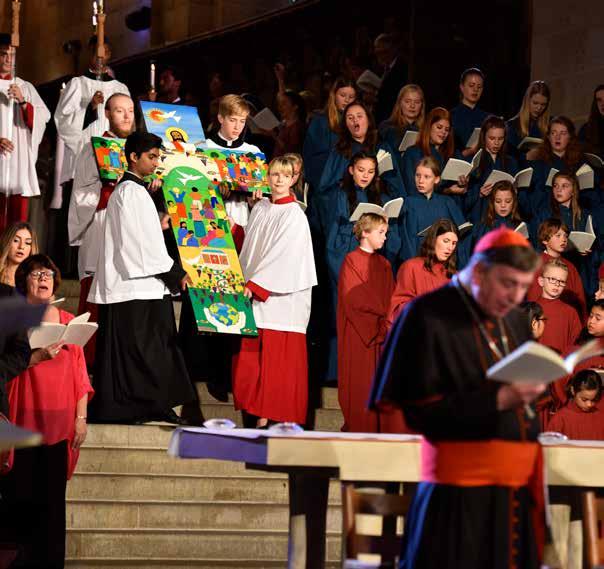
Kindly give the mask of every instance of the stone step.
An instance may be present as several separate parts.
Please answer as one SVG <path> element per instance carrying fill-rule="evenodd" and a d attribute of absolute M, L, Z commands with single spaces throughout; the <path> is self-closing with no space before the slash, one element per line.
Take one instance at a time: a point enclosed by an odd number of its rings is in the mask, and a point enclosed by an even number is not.
<path fill-rule="evenodd" d="M 242 477 L 258 477 L 260 472 L 246 468 L 244 463 L 229 461 L 210 460 L 180 459 L 169 456 L 165 448 L 139 447 L 116 447 L 88 444 L 81 449 L 80 457 L 78 463 L 76 473 L 117 473 L 140 474 L 183 474 L 226 475 Z M 262 477 L 286 478 L 286 474 L 274 472 L 261 472 Z"/>
<path fill-rule="evenodd" d="M 323 387 L 321 390 L 321 408 L 328 409 L 340 410 L 340 405 L 339 407 L 337 388 L 333 387 Z M 233 407 L 233 399 L 232 394 L 229 394 L 229 402 L 218 402 L 209 392 L 205 382 L 196 383 L 198 394 L 203 407 L 204 404 L 214 404 Z"/>
<path fill-rule="evenodd" d="M 101 473 L 82 473 L 74 474 L 67 488 L 67 497 L 71 499 L 152 500 L 162 500 L 168 497 L 172 500 L 181 501 L 201 500 L 250 501 L 258 501 L 282 503 L 288 503 L 288 484 L 286 479 L 260 476 L 255 477 L 249 476 L 184 475 Z M 330 503 L 337 504 L 341 503 L 339 482 L 334 480 L 330 484 L 329 497 Z"/>
<path fill-rule="evenodd" d="M 176 559 L 158 558 L 154 559 L 144 558 L 134 559 L 130 557 L 118 558 L 107 558 L 90 557 L 74 559 L 67 558 L 65 566 L 74 569 L 161 569 L 165 568 L 174 569 L 240 569 L 244 568 L 255 569 L 283 569 L 288 566 L 285 557 L 281 559 L 256 559 L 252 560 L 247 558 L 233 559 L 204 559 L 198 558 Z M 339 561 L 326 561 L 325 569 L 339 569 L 341 566 Z"/>
<path fill-rule="evenodd" d="M 67 505 L 67 525 L 69 529 L 114 529 L 118 528 L 139 529 L 201 529 L 205 528 L 222 529 L 238 529 L 242 532 L 259 528 L 270 530 L 282 530 L 287 528 L 289 517 L 287 504 L 278 504 L 269 502 L 189 501 L 168 501 L 164 500 L 150 501 L 128 500 L 81 500 L 69 499 Z M 337 533 L 341 527 L 341 510 L 339 506 L 330 506 L 327 515 L 327 530 Z"/>
<path fill-rule="evenodd" d="M 171 435 L 175 427 L 171 425 L 160 426 L 155 424 L 135 425 L 95 424 L 90 424 L 88 428 L 88 432 L 84 448 L 88 446 L 125 447 L 131 447 L 142 448 L 146 447 L 167 449 Z"/>
<path fill-rule="evenodd" d="M 67 556 L 72 558 L 91 557 L 101 558 L 105 556 L 113 558 L 123 557 L 149 559 L 157 558 L 179 560 L 182 564 L 189 558 L 198 558 L 228 560 L 241 559 L 243 551 L 246 559 L 261 559 L 274 560 L 287 558 L 287 530 L 257 530 L 242 532 L 238 530 L 212 529 L 196 530 L 189 529 L 181 530 L 116 528 L 112 529 L 86 529 L 69 530 L 67 545 Z M 340 555 L 340 535 L 329 531 L 327 537 L 327 559 L 337 561 Z M 244 567 L 248 564 L 244 562 L 240 567 Z"/>

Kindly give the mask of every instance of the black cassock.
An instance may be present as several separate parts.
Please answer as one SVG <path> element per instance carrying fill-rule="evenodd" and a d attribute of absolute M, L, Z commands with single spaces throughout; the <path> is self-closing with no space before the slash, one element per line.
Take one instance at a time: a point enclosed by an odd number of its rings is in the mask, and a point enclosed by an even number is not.
<path fill-rule="evenodd" d="M 431 441 L 475 441 L 495 439 L 514 441 L 535 441 L 539 431 L 538 420 L 528 418 L 523 408 L 509 411 L 497 411 L 496 400 L 499 383 L 486 379 L 485 370 L 496 361 L 461 295 L 465 296 L 503 353 L 501 335 L 495 321 L 487 317 L 468 294 L 452 283 L 411 302 L 396 321 L 387 340 L 377 372 L 370 404 L 389 401 L 402 406 L 408 424 Z M 540 567 L 530 511 L 532 499 L 527 486 L 517 490 L 501 486 L 466 487 L 420 482 L 405 524 L 401 569 L 531 569 Z M 515 309 L 502 320 L 512 350 L 532 337 L 526 317 Z"/>

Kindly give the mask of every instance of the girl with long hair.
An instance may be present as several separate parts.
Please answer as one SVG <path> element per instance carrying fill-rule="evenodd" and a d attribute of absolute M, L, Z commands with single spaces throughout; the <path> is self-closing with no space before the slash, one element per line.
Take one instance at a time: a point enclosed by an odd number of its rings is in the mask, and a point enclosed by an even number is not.
<path fill-rule="evenodd" d="M 15 273 L 19 265 L 27 258 L 31 255 L 39 253 L 38 242 L 36 234 L 31 225 L 26 222 L 18 222 L 6 228 L 0 236 L 0 283 L 13 287 L 15 286 Z"/>
<path fill-rule="evenodd" d="M 597 155 L 604 160 L 604 84 L 600 84 L 595 88 L 591 108 L 587 122 L 581 128 L 579 132 L 579 138 L 584 145 L 585 151 Z"/>
<path fill-rule="evenodd" d="M 544 81 L 538 80 L 532 82 L 528 87 L 523 98 L 519 112 L 506 122 L 507 134 L 507 142 L 510 150 L 517 158 L 526 154 L 526 150 L 522 151 L 518 150 L 518 146 L 524 138 L 528 137 L 545 139 L 547 133 L 549 124 L 550 114 L 549 110 L 551 98 L 550 89 Z"/>
<path fill-rule="evenodd" d="M 420 86 L 413 84 L 407 84 L 401 88 L 389 119 L 383 122 L 379 126 L 379 131 L 380 137 L 388 142 L 393 150 L 397 151 L 406 132 L 409 131 L 419 131 L 422 126 L 425 119 L 425 99 L 423 91 Z"/>
<path fill-rule="evenodd" d="M 505 122 L 501 118 L 491 115 L 482 123 L 478 146 L 482 151 L 477 169 L 471 174 L 464 202 L 464 212 L 469 220 L 473 223 L 479 223 L 484 216 L 489 196 L 493 189 L 494 185 L 485 183 L 494 170 L 502 171 L 514 176 L 518 171 L 518 164 L 516 160 L 507 154 Z"/>

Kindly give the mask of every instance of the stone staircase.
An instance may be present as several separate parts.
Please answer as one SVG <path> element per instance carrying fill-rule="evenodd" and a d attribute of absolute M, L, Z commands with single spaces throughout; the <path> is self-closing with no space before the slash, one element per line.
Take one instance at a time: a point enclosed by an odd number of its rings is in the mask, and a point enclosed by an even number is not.
<path fill-rule="evenodd" d="M 287 555 L 288 505 L 287 479 L 283 474 L 246 470 L 244 464 L 206 460 L 179 460 L 168 456 L 166 451 L 172 428 L 158 424 L 138 426 L 92 425 L 75 474 L 68 486 L 67 522 L 67 567 L 84 569 L 119 568 L 156 569 L 162 567 L 173 569 L 193 568 L 198 569 L 285 568 Z M 339 483 L 334 480 L 331 484 L 327 525 L 328 568 L 339 567 L 341 519 Z M 338 430 L 342 422 L 335 389 L 322 389 L 323 405 L 317 414 L 316 429 Z M 221 403 L 213 400 L 202 383 L 199 390 L 205 417 L 228 417 L 240 424 L 240 419 L 230 403 Z"/>

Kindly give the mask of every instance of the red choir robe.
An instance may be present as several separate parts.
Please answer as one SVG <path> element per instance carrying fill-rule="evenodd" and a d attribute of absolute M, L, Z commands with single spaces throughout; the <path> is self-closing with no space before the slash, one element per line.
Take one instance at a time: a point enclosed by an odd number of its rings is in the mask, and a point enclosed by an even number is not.
<path fill-rule="evenodd" d="M 389 312 L 389 326 L 393 323 L 397 316 L 403 309 L 405 305 L 416 297 L 439 288 L 448 283 L 450 279 L 447 275 L 446 270 L 442 263 L 435 263 L 431 271 L 424 266 L 425 259 L 422 257 L 415 257 L 404 262 L 399 269 L 397 274 L 396 287 L 392 296 Z"/>
<path fill-rule="evenodd" d="M 561 296 L 561 300 L 567 304 L 575 308 L 582 321 L 587 316 L 586 301 L 584 289 L 581 279 L 577 270 L 573 263 L 566 259 L 560 259 L 568 266 L 568 276 L 566 286 Z M 541 288 L 537 280 L 541 275 L 541 271 L 537 271 L 532 284 L 527 293 L 527 301 L 539 302 L 541 295 Z M 541 256 L 542 262 L 542 266 L 547 262 L 554 258 L 544 251 Z"/>
<path fill-rule="evenodd" d="M 357 248 L 346 256 L 341 268 L 338 283 L 337 321 L 338 369 L 338 400 L 344 416 L 343 431 L 362 432 L 380 432 L 378 412 L 367 410 L 369 394 L 381 348 L 387 329 L 387 318 L 390 299 L 394 286 L 391 264 L 380 255 Z"/>
<path fill-rule="evenodd" d="M 539 342 L 555 350 L 561 354 L 574 344 L 582 329 L 581 322 L 574 308 L 559 299 L 549 299 L 539 298 L 538 302 L 543 309 L 544 315 L 546 319 L 544 332 Z"/>
<path fill-rule="evenodd" d="M 240 260 L 247 286 L 253 293 L 252 307 L 259 334 L 258 338 L 242 337 L 239 350 L 234 354 L 232 376 L 235 408 L 244 410 L 253 415 L 275 421 L 306 422 L 308 398 L 308 375 L 306 341 L 306 329 L 310 315 L 312 287 L 317 284 L 310 231 L 306 217 L 297 204 L 294 196 L 289 196 L 272 203 L 267 199 L 260 200 L 253 208 L 246 229 Z"/>
<path fill-rule="evenodd" d="M 604 412 L 599 408 L 599 404 L 590 412 L 583 411 L 571 400 L 563 407 L 553 415 L 548 424 L 548 430 L 558 432 L 566 435 L 569 439 L 580 440 L 604 440 Z"/>
<path fill-rule="evenodd" d="M 67 460 L 68 458 L 67 477 L 71 478 L 79 456 L 79 449 L 72 449 L 72 443 L 75 433 L 76 404 L 87 393 L 89 401 L 94 392 L 89 380 L 83 351 L 80 346 L 68 344 L 56 357 L 28 368 L 8 384 L 9 418 L 15 425 L 41 433 L 43 437 L 43 444 L 54 445 L 64 440 L 68 440 Z M 67 324 L 74 316 L 60 309 L 60 324 Z"/>

